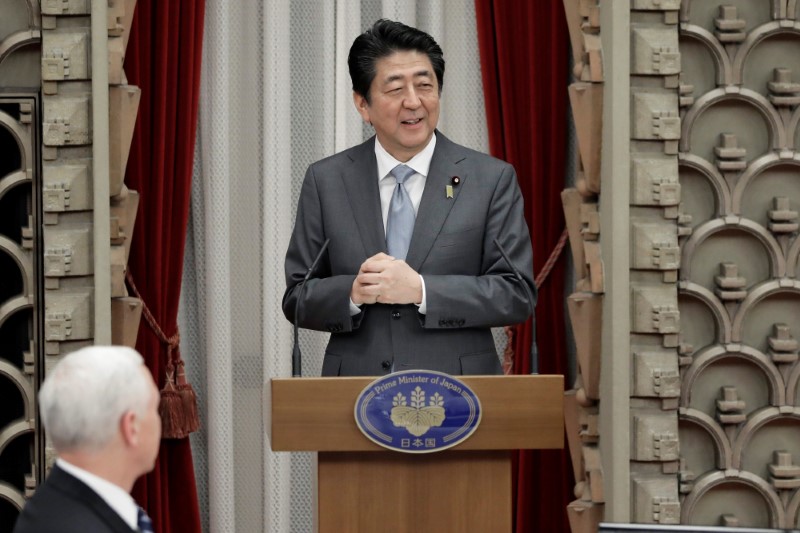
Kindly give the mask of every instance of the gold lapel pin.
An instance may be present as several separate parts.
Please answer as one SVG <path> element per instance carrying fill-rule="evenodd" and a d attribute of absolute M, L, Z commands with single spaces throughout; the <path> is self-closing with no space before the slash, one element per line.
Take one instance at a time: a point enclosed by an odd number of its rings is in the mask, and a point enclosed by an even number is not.
<path fill-rule="evenodd" d="M 446 185 L 446 198 L 448 199 L 452 199 L 453 197 L 453 186 L 451 185 Z"/>

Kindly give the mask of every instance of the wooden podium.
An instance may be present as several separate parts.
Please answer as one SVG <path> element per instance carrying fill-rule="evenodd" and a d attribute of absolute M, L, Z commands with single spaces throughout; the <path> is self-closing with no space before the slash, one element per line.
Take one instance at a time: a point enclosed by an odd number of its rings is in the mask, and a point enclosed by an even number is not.
<path fill-rule="evenodd" d="M 426 454 L 407 454 L 386 450 L 367 439 L 355 425 L 354 412 L 357 396 L 374 378 L 299 378 L 273 379 L 266 397 L 272 400 L 266 425 L 273 451 L 318 451 L 318 513 L 320 533 L 364 532 L 369 533 L 416 532 L 510 532 L 512 525 L 512 487 L 510 450 L 563 448 L 563 375 L 535 375 L 530 376 L 464 376 L 458 378 L 472 389 L 481 402 L 482 419 L 475 433 L 464 442 L 448 450 Z"/>

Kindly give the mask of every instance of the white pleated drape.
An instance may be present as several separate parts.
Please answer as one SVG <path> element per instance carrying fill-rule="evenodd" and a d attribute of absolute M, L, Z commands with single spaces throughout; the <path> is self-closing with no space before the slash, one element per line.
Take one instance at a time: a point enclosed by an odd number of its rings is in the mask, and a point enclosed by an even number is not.
<path fill-rule="evenodd" d="M 201 405 L 203 428 L 191 437 L 204 530 L 212 533 L 303 532 L 313 531 L 313 454 L 272 452 L 263 427 L 269 406 L 261 401 L 264 384 L 271 378 L 290 376 L 292 331 L 279 306 L 284 288 L 283 260 L 293 225 L 297 199 L 306 167 L 314 161 L 355 144 L 372 135 L 371 128 L 363 125 L 353 106 L 346 58 L 352 39 L 381 16 L 414 25 L 432 34 L 444 49 L 447 64 L 439 128 L 453 140 L 484 152 L 488 149 L 473 0 L 239 0 L 233 2 L 206 0 L 205 35 L 197 150 L 180 314 L 181 350 Z M 301 337 L 304 376 L 319 375 L 327 335 L 303 330 Z"/>

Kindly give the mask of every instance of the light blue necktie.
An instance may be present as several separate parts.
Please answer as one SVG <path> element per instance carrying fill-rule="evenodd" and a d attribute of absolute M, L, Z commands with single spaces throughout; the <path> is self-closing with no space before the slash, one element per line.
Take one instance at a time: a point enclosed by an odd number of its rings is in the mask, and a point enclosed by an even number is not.
<path fill-rule="evenodd" d="M 140 507 L 138 510 L 137 523 L 140 533 L 154 533 L 153 525 L 151 520 L 145 511 Z"/>
<path fill-rule="evenodd" d="M 389 255 L 405 261 L 414 229 L 415 215 L 411 199 L 404 185 L 406 180 L 415 174 L 415 170 L 406 165 L 401 164 L 395 167 L 391 172 L 398 182 L 391 199 L 387 221 L 386 241 Z"/>

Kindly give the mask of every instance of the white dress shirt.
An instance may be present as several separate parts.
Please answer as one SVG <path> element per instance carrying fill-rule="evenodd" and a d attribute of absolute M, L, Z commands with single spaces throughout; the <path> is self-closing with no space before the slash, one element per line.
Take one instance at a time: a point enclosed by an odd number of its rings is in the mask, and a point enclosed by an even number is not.
<path fill-rule="evenodd" d="M 60 458 L 56 458 L 56 463 L 61 469 L 83 482 L 101 497 L 134 531 L 138 530 L 138 511 L 139 507 L 129 493 L 125 491 L 120 487 L 106 480 L 72 464 Z"/>
<path fill-rule="evenodd" d="M 413 175 L 405 181 L 404 186 L 410 198 L 416 215 L 418 211 L 436 144 L 436 135 L 434 134 L 426 147 L 406 162 L 397 161 L 380 143 L 375 137 L 375 151 L 377 162 L 377 177 L 379 184 L 382 217 L 385 235 L 391 200 L 398 181 L 390 172 L 398 165 L 404 164 L 416 171 Z M 422 286 L 422 299 L 418 307 L 419 314 L 426 314 L 426 295 L 424 279 L 420 274 L 420 279 Z M 357 314 L 362 310 L 350 299 L 350 310 L 351 316 Z"/>
<path fill-rule="evenodd" d="M 425 148 L 408 161 L 404 163 L 397 160 L 384 149 L 376 137 L 375 144 L 375 152 L 377 161 L 379 186 L 381 201 L 381 207 L 384 230 L 386 230 L 388 215 L 391 199 L 397 183 L 396 179 L 390 172 L 398 165 L 404 164 L 416 171 L 403 185 L 410 197 L 416 215 L 421 200 L 436 142 L 436 138 L 434 134 Z"/>

